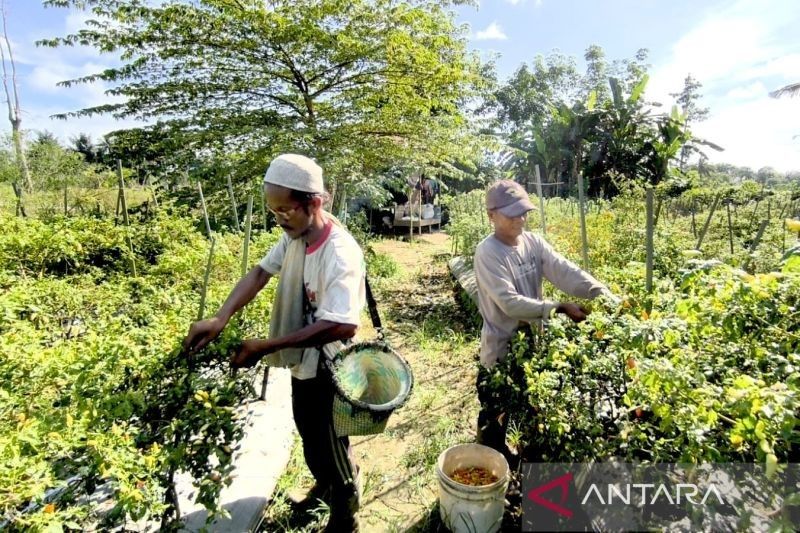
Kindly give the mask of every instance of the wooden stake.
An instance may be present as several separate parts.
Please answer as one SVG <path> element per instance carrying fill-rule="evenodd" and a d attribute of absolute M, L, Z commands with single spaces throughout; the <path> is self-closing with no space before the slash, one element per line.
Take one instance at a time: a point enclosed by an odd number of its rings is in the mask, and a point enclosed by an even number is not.
<path fill-rule="evenodd" d="M 538 164 L 534 168 L 536 180 L 537 194 L 539 198 L 540 222 L 542 235 L 546 237 L 546 228 L 545 207 L 542 189 L 541 173 Z"/>
<path fill-rule="evenodd" d="M 653 287 L 653 264 L 654 250 L 653 241 L 654 227 L 655 223 L 653 209 L 654 195 L 654 191 L 651 187 L 646 190 L 646 293 L 651 294 Z"/>
<path fill-rule="evenodd" d="M 581 173 L 577 173 L 578 182 L 579 204 L 580 225 L 582 246 L 582 252 L 583 266 L 584 270 L 589 271 L 588 246 L 588 240 L 586 231 L 585 210 L 585 205 L 583 185 L 583 178 Z"/>
<path fill-rule="evenodd" d="M 696 245 L 696 249 L 700 250 L 705 236 L 718 203 L 720 199 L 720 195 L 716 195 L 714 199 L 708 216 L 704 225 L 702 229 Z"/>
<path fill-rule="evenodd" d="M 261 206 L 263 222 L 264 229 L 265 233 L 269 231 L 268 226 L 267 215 L 263 190 L 262 190 L 260 194 L 261 200 Z"/>
<path fill-rule="evenodd" d="M 247 270 L 249 258 L 249 248 L 252 224 L 252 210 L 253 198 L 252 195 L 248 197 L 247 212 L 245 226 L 245 233 L 243 249 L 243 254 L 241 270 L 241 276 L 243 277 L 247 274 Z"/>
<path fill-rule="evenodd" d="M 227 177 L 227 183 L 231 204 L 232 215 L 234 226 L 236 231 L 239 231 L 241 228 L 239 220 L 238 215 L 235 197 L 230 176 L 229 174 Z"/>
<path fill-rule="evenodd" d="M 762 238 L 764 232 L 769 222 L 769 219 L 764 219 L 761 224 L 754 240 L 750 248 L 750 255 L 747 259 L 744 266 L 744 270 L 749 270 L 750 264 L 752 259 L 752 255 L 755 251 Z"/>
<path fill-rule="evenodd" d="M 125 195 L 125 188 L 121 160 L 118 159 L 117 172 L 118 170 L 119 193 L 119 197 L 122 205 L 123 219 L 126 226 L 126 232 L 130 247 L 132 267 L 134 278 L 137 277 L 137 272 L 135 260 L 135 256 L 132 241 L 130 234 L 130 226 L 127 209 L 127 205 Z"/>
<path fill-rule="evenodd" d="M 734 252 L 733 234 L 732 229 L 732 222 L 731 217 L 730 202 L 726 203 L 727 219 L 729 233 L 729 237 L 730 253 L 733 254 Z"/>
<path fill-rule="evenodd" d="M 207 208 L 202 189 L 202 186 L 200 182 L 198 182 L 198 188 L 204 220 L 205 228 L 206 226 L 207 235 L 209 239 L 213 239 L 210 225 L 208 215 Z"/>
<path fill-rule="evenodd" d="M 212 236 L 207 263 L 204 275 L 204 279 L 201 291 L 199 308 L 198 311 L 197 320 L 202 320 L 204 316 L 208 286 L 213 262 L 213 258 L 215 247 L 215 240 Z"/>

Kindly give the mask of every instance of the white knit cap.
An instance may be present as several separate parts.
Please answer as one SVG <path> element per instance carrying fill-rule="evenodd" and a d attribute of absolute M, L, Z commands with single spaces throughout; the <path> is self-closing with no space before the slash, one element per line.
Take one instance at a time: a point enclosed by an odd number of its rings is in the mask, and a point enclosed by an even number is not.
<path fill-rule="evenodd" d="M 321 194 L 325 192 L 321 167 L 308 157 L 296 154 L 282 154 L 271 162 L 264 176 L 264 183 L 269 183 L 300 191 Z"/>

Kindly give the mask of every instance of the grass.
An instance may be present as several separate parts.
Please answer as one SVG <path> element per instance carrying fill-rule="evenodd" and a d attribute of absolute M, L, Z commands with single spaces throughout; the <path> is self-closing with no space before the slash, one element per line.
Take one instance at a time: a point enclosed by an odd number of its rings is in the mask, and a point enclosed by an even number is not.
<path fill-rule="evenodd" d="M 67 193 L 68 213 L 87 212 L 98 210 L 104 213 L 114 213 L 116 209 L 118 188 L 101 188 L 97 189 L 73 187 L 69 187 Z M 64 210 L 63 189 L 50 191 L 34 191 L 23 196 L 24 205 L 27 216 L 45 216 L 49 214 L 63 214 Z M 0 183 L 0 213 L 11 216 L 15 215 L 17 200 L 10 183 Z M 148 190 L 135 187 L 126 189 L 126 202 L 129 210 L 135 208 L 151 199 L 153 194 Z"/>

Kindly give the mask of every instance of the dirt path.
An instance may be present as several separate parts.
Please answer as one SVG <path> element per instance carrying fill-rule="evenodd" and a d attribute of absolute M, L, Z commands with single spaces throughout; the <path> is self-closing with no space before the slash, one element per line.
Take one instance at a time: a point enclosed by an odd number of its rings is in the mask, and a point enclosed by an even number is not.
<path fill-rule="evenodd" d="M 387 339 L 408 361 L 414 371 L 415 389 L 407 405 L 391 417 L 385 434 L 353 440 L 356 457 L 365 475 L 365 493 L 361 520 L 364 531 L 429 531 L 438 529 L 438 486 L 433 469 L 439 453 L 453 444 L 474 439 L 474 425 L 477 412 L 477 399 L 474 391 L 475 373 L 473 358 L 477 350 L 476 332 L 465 330 L 466 319 L 456 304 L 446 261 L 450 256 L 450 241 L 444 233 L 433 233 L 411 243 L 388 239 L 375 244 L 375 250 L 390 256 L 402 267 L 401 276 L 382 282 L 378 288 L 379 308 L 387 323 Z"/>
<path fill-rule="evenodd" d="M 362 532 L 437 531 L 441 529 L 437 508 L 438 488 L 434 467 L 439 454 L 453 444 L 473 441 L 478 404 L 474 386 L 476 369 L 474 360 L 478 347 L 478 332 L 466 325 L 468 321 L 456 302 L 447 264 L 450 254 L 450 243 L 446 234 L 439 232 L 425 235 L 411 243 L 393 239 L 377 241 L 372 245 L 375 251 L 389 256 L 400 266 L 400 272 L 391 278 L 374 280 L 373 283 L 388 342 L 407 359 L 413 370 L 415 381 L 413 393 L 407 404 L 392 416 L 384 433 L 373 436 L 352 438 L 353 451 L 360 468 L 363 494 L 359 518 Z M 310 486 L 312 481 L 302 458 L 301 448 L 298 442 L 261 531 L 316 531 L 325 521 L 325 509 L 320 509 L 314 517 L 307 517 L 300 523 L 289 512 L 284 493 L 289 487 Z M 374 331 L 365 326 L 359 335 L 363 338 L 374 338 Z"/>

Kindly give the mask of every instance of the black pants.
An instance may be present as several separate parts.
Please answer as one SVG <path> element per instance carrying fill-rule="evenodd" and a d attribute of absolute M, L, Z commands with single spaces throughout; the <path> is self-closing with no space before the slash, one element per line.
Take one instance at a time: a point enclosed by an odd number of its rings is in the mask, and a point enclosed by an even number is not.
<path fill-rule="evenodd" d="M 492 372 L 479 363 L 477 382 L 477 389 L 480 406 L 477 427 L 477 442 L 490 447 L 506 455 L 510 453 L 505 442 L 510 414 L 508 408 L 511 390 L 505 383 L 493 383 L 491 378 Z"/>
<path fill-rule="evenodd" d="M 334 392 L 330 377 L 320 367 L 317 377 L 305 380 L 292 379 L 292 405 L 295 424 L 302 440 L 305 460 L 312 474 L 320 486 L 332 488 L 331 515 L 352 515 L 358 510 L 359 504 L 355 480 L 357 471 L 353 463 L 348 437 L 337 437 L 333 428 L 332 413 L 333 396 Z"/>

